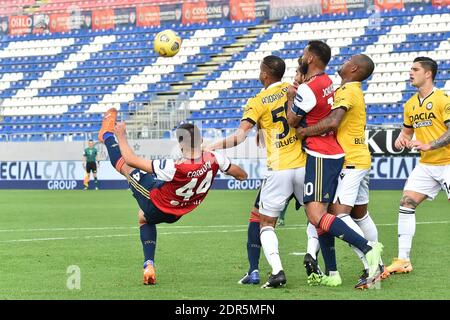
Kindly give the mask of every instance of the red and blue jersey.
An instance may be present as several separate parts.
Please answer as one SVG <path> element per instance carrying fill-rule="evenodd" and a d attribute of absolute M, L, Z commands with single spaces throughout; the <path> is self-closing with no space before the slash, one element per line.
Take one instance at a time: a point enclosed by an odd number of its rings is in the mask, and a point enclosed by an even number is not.
<path fill-rule="evenodd" d="M 292 112 L 299 116 L 303 116 L 301 125 L 307 127 L 315 124 L 329 115 L 333 104 L 334 92 L 332 80 L 324 73 L 312 77 L 308 82 L 301 84 L 298 88 L 296 96 L 292 108 Z M 305 151 L 311 155 L 328 158 L 339 158 L 344 156 L 344 152 L 338 142 L 334 132 L 331 131 L 319 136 L 315 136 L 307 137 L 304 142 Z"/>
<path fill-rule="evenodd" d="M 227 157 L 215 152 L 203 152 L 201 157 L 197 159 L 183 159 L 178 161 L 171 159 L 155 160 L 152 162 L 154 175 L 155 174 L 157 179 L 165 182 L 161 187 L 153 189 L 149 191 L 150 199 L 157 208 L 163 212 L 179 216 L 186 214 L 195 209 L 205 198 L 211 186 L 218 171 L 226 172 L 232 164 Z"/>

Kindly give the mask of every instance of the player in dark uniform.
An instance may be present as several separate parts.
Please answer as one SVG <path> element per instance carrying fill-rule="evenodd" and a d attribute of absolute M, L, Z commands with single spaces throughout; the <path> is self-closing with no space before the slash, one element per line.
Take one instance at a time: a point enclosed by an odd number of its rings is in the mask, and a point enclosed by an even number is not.
<path fill-rule="evenodd" d="M 95 188 L 97 190 L 98 190 L 97 167 L 98 160 L 97 157 L 97 150 L 94 146 L 93 140 L 91 138 L 88 143 L 88 149 L 87 147 L 84 151 L 83 158 L 84 156 L 83 165 L 86 171 L 86 174 L 83 182 L 84 186 L 84 190 L 87 190 L 89 187 L 90 173 L 92 172 L 94 178 Z"/>
<path fill-rule="evenodd" d="M 178 160 L 169 159 L 155 160 L 149 160 L 136 156 L 127 142 L 125 123 L 120 123 L 115 126 L 117 115 L 117 110 L 113 108 L 105 113 L 99 135 L 99 141 L 104 142 L 109 154 L 111 163 L 117 170 L 127 178 L 134 196 L 140 208 L 139 213 L 140 234 L 145 258 L 143 284 L 156 284 L 156 276 L 154 266 L 154 259 L 156 247 L 156 224 L 163 223 L 174 223 L 201 204 L 210 189 L 218 170 L 230 175 L 239 180 L 247 179 L 247 173 L 238 166 L 232 164 L 228 158 L 216 152 L 203 152 L 201 148 L 202 139 L 199 128 L 191 124 L 183 124 L 177 128 L 176 134 L 182 154 L 182 158 Z"/>

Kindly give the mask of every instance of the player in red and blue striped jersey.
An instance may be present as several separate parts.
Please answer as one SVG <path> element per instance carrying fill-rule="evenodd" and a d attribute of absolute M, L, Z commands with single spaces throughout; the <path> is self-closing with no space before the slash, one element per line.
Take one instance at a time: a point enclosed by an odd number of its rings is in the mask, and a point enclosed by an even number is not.
<path fill-rule="evenodd" d="M 382 243 L 370 243 L 349 227 L 342 220 L 328 212 L 328 205 L 333 202 L 340 173 L 344 162 L 344 151 L 338 143 L 334 131 L 322 135 L 308 137 L 303 142 L 303 146 L 307 154 L 304 190 L 304 198 L 305 208 L 309 221 L 316 226 L 327 271 L 329 277 L 332 270 L 337 270 L 335 257 L 333 253 L 334 247 L 334 237 L 338 237 L 356 247 L 365 254 L 369 264 L 369 278 L 375 277 L 379 272 L 378 265 L 382 250 Z M 334 95 L 333 84 L 330 78 L 325 73 L 325 69 L 331 57 L 331 48 L 323 41 L 310 41 L 304 51 L 301 64 L 302 71 L 305 75 L 305 82 L 296 89 L 291 87 L 288 93 L 288 112 L 287 116 L 289 125 L 295 128 L 312 126 L 330 114 Z"/>

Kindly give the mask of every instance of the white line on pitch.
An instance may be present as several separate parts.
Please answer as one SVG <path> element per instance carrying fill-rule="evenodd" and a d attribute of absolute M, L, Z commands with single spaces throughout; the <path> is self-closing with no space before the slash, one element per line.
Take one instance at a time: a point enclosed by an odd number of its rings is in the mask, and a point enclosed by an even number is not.
<path fill-rule="evenodd" d="M 306 255 L 306 252 L 291 252 L 293 253 L 289 253 L 289 255 L 299 256 L 303 256 Z"/>
<path fill-rule="evenodd" d="M 0 241 L 0 243 L 28 242 L 42 241 L 65 240 L 88 239 L 105 238 L 122 237 L 135 236 L 138 234 L 134 233 L 132 234 L 101 235 L 82 236 L 74 237 L 60 237 L 42 238 L 22 239 L 8 240 L 4 240 Z M 161 232 L 158 234 L 169 235 L 189 234 L 220 233 L 244 232 L 248 229 L 236 229 L 234 230 L 207 230 L 189 231 L 167 232 Z M 285 230 L 295 230 L 301 228 L 305 228 L 305 225 L 294 225 L 290 227 L 283 227 L 276 230 L 280 231 Z M 443 224 L 450 223 L 450 221 L 438 221 L 434 222 L 417 222 L 417 224 Z M 395 226 L 398 224 L 380 224 L 377 226 Z M 226 227 L 224 226 L 215 226 L 218 227 Z M 235 226 L 226 226 L 229 227 L 237 227 Z"/>
<path fill-rule="evenodd" d="M 60 237 L 44 238 L 24 239 L 8 240 L 4 240 L 0 241 L 0 243 L 26 242 L 42 241 L 63 240 L 89 239 L 121 237 L 138 236 L 137 232 L 132 234 L 127 234 L 105 235 L 82 236 L 76 237 Z M 192 231 L 170 232 L 158 232 L 158 235 L 169 235 L 190 234 L 194 234 L 217 233 L 223 233 L 240 232 L 244 232 L 248 229 L 236 229 L 234 230 L 206 230 Z M 292 227 L 287 227 L 282 230 L 293 230 L 298 228 Z"/>
<path fill-rule="evenodd" d="M 116 227 L 112 226 L 110 227 L 91 227 L 69 228 L 46 228 L 24 229 L 0 229 L 0 232 L 6 233 L 7 232 L 26 232 L 49 231 L 68 231 L 107 230 L 138 229 L 138 226 L 120 226 Z M 158 229 L 163 229 L 186 228 L 233 228 L 237 227 L 239 228 L 246 227 L 249 225 L 207 225 L 203 226 L 199 225 L 191 226 L 170 226 L 158 225 Z M 446 224 L 450 223 L 450 221 L 425 221 L 423 222 L 416 222 L 417 225 L 424 224 Z M 306 228 L 306 224 L 293 224 L 288 227 L 302 228 Z M 377 226 L 397 226 L 397 223 L 392 223 L 390 224 L 377 224 Z M 281 227 L 276 230 L 286 229 L 285 227 Z"/>

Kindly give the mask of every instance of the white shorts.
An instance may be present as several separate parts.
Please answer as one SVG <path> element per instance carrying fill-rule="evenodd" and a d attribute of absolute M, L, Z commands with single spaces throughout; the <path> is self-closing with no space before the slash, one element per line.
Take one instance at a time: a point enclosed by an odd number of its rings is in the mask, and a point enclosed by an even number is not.
<path fill-rule="evenodd" d="M 419 163 L 414 169 L 407 180 L 404 189 L 406 191 L 412 191 L 420 193 L 426 195 L 431 201 L 435 198 L 439 192 L 441 188 L 445 191 L 448 199 L 450 200 L 450 165 L 443 165 L 439 166 L 427 165 Z"/>
<path fill-rule="evenodd" d="M 353 207 L 356 205 L 361 205 L 368 204 L 369 200 L 369 181 L 370 169 L 348 169 L 344 168 L 341 172 L 338 180 L 338 184 L 334 200 L 335 204 L 338 200 L 340 204 L 341 204 Z"/>
<path fill-rule="evenodd" d="M 261 187 L 260 201 L 259 206 L 259 212 L 264 215 L 272 217 L 278 217 L 284 208 L 292 194 L 294 194 L 298 201 L 303 205 L 303 192 L 305 173 L 305 167 L 274 171 L 267 171 L 265 178 Z"/>

